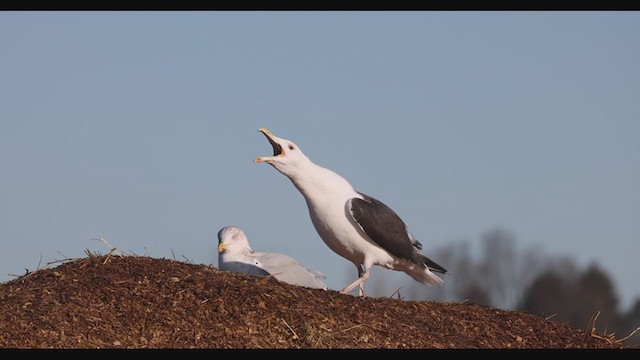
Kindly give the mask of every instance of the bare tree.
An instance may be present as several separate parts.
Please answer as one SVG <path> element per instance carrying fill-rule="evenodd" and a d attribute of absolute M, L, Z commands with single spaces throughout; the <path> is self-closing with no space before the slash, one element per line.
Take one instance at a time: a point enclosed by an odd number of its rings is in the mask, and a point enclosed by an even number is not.
<path fill-rule="evenodd" d="M 515 247 L 515 237 L 510 233 L 502 229 L 495 229 L 483 234 L 481 243 L 482 257 L 482 264 L 479 271 L 483 274 L 481 285 L 488 291 L 492 303 L 496 306 L 503 308 L 510 308 L 515 299 L 515 290 L 518 286 L 519 264 Z"/>
<path fill-rule="evenodd" d="M 476 261 L 472 258 L 469 243 L 465 241 L 458 241 L 439 248 L 432 252 L 431 257 L 446 268 L 448 272 L 442 276 L 445 281 L 443 285 L 436 287 L 426 287 L 414 282 L 406 282 L 405 287 L 412 298 L 418 300 L 457 301 L 461 301 L 467 299 L 470 287 L 476 286 L 479 280 Z"/>
<path fill-rule="evenodd" d="M 593 316 L 599 312 L 599 316 L 595 325 L 598 332 L 608 334 L 615 332 L 618 338 L 626 336 L 640 326 L 640 300 L 625 314 L 618 311 L 618 300 L 613 281 L 596 263 L 583 270 L 571 257 L 546 254 L 538 248 L 519 249 L 514 235 L 503 229 L 493 229 L 481 235 L 478 251 L 474 253 L 470 241 L 456 241 L 429 252 L 429 256 L 449 270 L 443 277 L 445 281 L 443 285 L 438 287 L 425 286 L 406 277 L 398 277 L 392 291 L 388 285 L 389 273 L 374 277 L 371 281 L 374 296 L 390 296 L 389 292 L 402 288 L 402 298 L 409 300 L 455 301 L 467 301 L 483 305 L 511 309 L 516 308 L 570 323 L 573 327 L 585 328 Z M 640 331 L 628 341 L 640 339 Z"/>
<path fill-rule="evenodd" d="M 518 308 L 545 317 L 552 317 L 556 320 L 563 321 L 569 321 L 571 304 L 572 291 L 569 283 L 563 276 L 552 270 L 547 270 L 538 276 L 525 291 L 524 296 Z"/>
<path fill-rule="evenodd" d="M 592 263 L 582 274 L 578 279 L 577 283 L 578 293 L 578 303 L 582 317 L 599 312 L 598 323 L 596 323 L 596 329 L 602 332 L 617 332 L 623 330 L 625 327 L 618 311 L 618 300 L 613 283 L 608 275 L 596 264 Z M 584 319 L 578 319 L 579 324 Z"/>
<path fill-rule="evenodd" d="M 564 260 L 555 262 L 555 268 L 551 268 L 538 276 L 526 290 L 518 308 L 546 317 L 552 316 L 554 320 L 567 322 L 573 326 L 579 328 L 595 327 L 598 332 L 606 334 L 616 333 L 619 337 L 630 327 L 618 310 L 618 300 L 613 283 L 608 275 L 596 264 L 592 264 L 586 269 L 576 275 L 575 271 L 577 267 L 573 261 L 565 258 Z M 589 322 L 599 313 L 595 324 Z"/>

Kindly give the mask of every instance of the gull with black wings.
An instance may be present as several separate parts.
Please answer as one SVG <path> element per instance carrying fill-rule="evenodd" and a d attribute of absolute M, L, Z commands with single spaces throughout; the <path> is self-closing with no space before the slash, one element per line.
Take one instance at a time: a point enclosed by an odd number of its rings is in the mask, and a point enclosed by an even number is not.
<path fill-rule="evenodd" d="M 254 162 L 267 162 L 290 180 L 303 196 L 306 202 L 312 223 L 321 238 L 331 250 L 350 261 L 357 267 L 358 279 L 340 291 L 344 294 L 351 293 L 357 286 L 360 296 L 364 296 L 364 283 L 370 275 L 370 268 L 375 265 L 398 271 L 404 272 L 420 283 L 438 286 L 444 282 L 435 272 L 443 274 L 448 271 L 418 251 L 422 249 L 422 244 L 410 233 L 402 219 L 390 208 L 379 200 L 355 190 L 348 181 L 333 171 L 313 163 L 301 150 L 298 145 L 289 140 L 277 137 L 264 127 L 257 130 L 264 134 L 273 148 L 273 156 L 257 157 Z"/>

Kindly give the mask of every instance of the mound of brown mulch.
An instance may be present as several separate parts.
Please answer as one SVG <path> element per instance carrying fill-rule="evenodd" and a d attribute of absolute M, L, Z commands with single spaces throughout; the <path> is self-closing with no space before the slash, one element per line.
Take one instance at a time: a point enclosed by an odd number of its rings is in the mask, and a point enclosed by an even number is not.
<path fill-rule="evenodd" d="M 589 332 L 520 312 L 499 310 L 471 304 L 405 301 L 386 298 L 360 298 L 335 292 L 293 286 L 268 278 L 223 272 L 209 266 L 189 264 L 172 260 L 132 256 L 119 257 L 91 256 L 64 263 L 56 268 L 37 271 L 0 285 L 0 347 L 9 348 L 285 348 L 621 348 L 619 343 Z"/>

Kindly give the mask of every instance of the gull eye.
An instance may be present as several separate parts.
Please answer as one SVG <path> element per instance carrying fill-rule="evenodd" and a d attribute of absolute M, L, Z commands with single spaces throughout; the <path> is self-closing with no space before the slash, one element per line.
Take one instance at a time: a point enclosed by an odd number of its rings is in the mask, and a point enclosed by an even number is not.
<path fill-rule="evenodd" d="M 294 150 L 296 148 L 294 146 L 290 144 L 288 147 L 290 150 Z"/>

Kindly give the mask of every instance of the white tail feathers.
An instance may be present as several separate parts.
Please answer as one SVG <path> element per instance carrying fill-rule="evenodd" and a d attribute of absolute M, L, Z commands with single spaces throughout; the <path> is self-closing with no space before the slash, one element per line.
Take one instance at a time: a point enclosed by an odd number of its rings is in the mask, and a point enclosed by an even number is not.
<path fill-rule="evenodd" d="M 436 286 L 442 285 L 444 282 L 439 276 L 435 274 L 427 268 L 422 268 L 418 266 L 413 266 L 410 271 L 404 271 L 409 275 L 415 280 L 421 283 Z"/>

